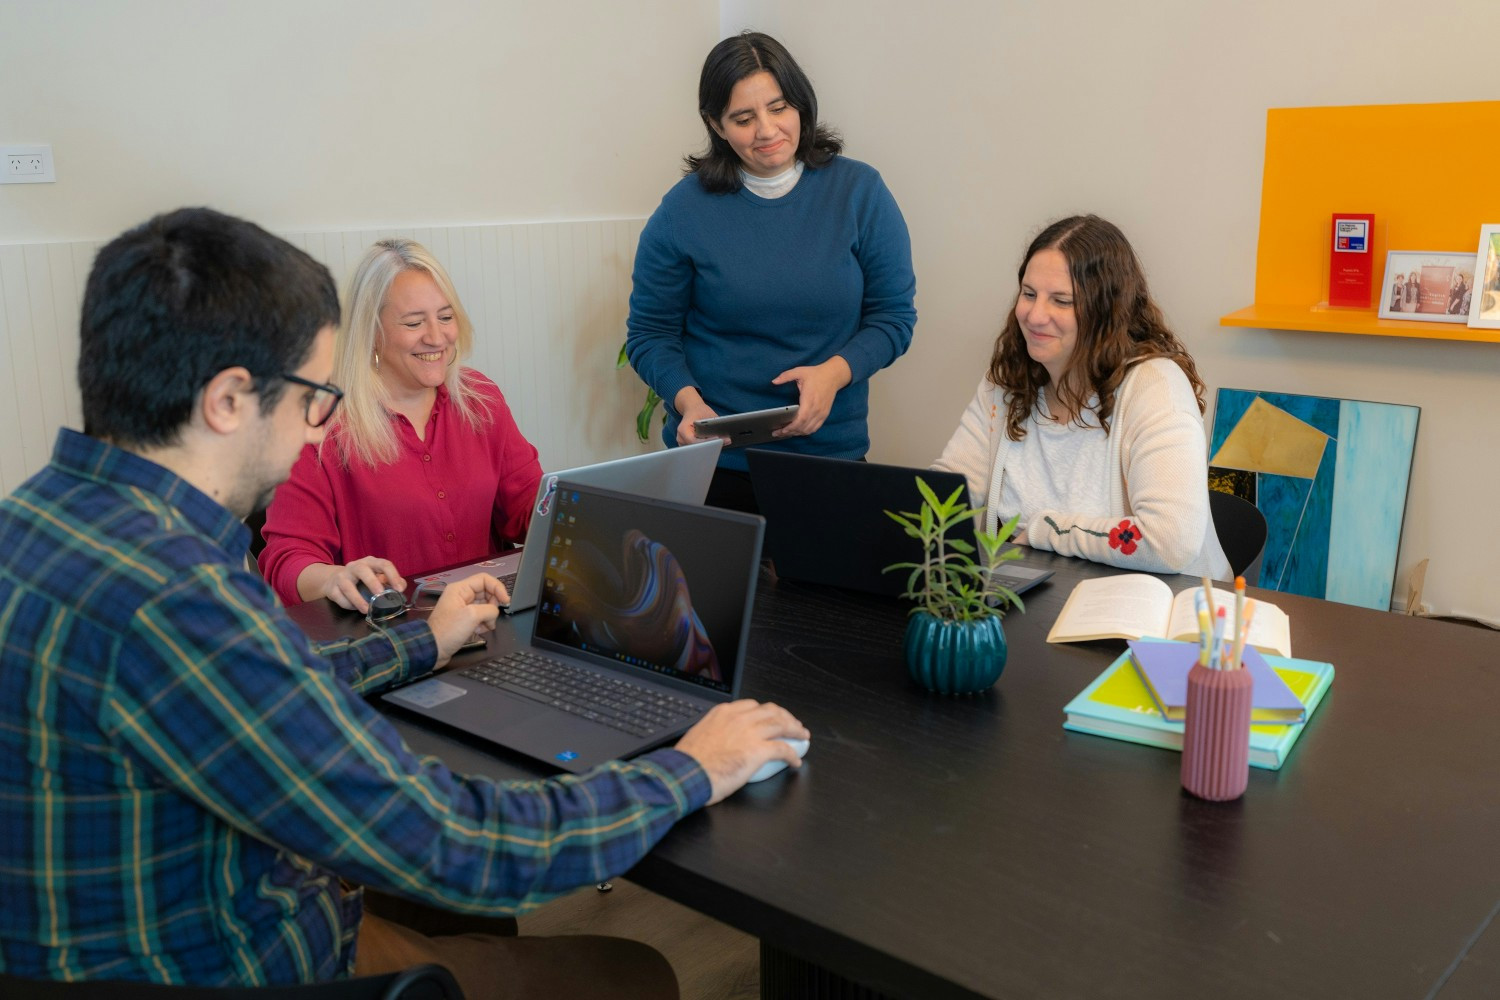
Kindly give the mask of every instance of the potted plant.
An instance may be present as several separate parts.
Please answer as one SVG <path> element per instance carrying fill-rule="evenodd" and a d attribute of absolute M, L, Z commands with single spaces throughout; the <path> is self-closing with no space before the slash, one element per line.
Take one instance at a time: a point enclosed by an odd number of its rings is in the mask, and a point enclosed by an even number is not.
<path fill-rule="evenodd" d="M 980 692 L 995 684 L 1004 669 L 1008 649 L 1001 620 L 1010 603 L 1024 611 L 1024 604 L 1014 592 L 996 582 L 993 571 L 1001 564 L 1022 557 L 1018 548 L 1001 549 L 1017 527 L 1019 514 L 994 533 L 975 531 L 977 547 L 962 539 L 947 537 L 950 530 L 983 511 L 965 503 L 963 485 L 941 500 L 921 477 L 915 479 L 923 502 L 918 512 L 885 512 L 912 538 L 922 543 L 922 561 L 892 564 L 885 571 L 909 570 L 905 597 L 914 600 L 905 638 L 905 656 L 912 678 L 928 689 L 949 694 Z"/>
<path fill-rule="evenodd" d="M 653 414 L 662 401 L 652 387 L 647 386 L 643 406 L 636 416 L 636 431 L 638 439 L 643 443 L 650 441 L 650 426 Z M 621 370 L 630 366 L 625 346 L 623 343 L 617 356 L 616 369 Z"/>

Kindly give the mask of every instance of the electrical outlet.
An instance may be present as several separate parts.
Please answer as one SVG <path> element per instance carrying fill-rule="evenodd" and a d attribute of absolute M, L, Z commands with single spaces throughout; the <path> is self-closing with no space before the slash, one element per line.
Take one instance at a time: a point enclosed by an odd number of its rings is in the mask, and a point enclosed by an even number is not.
<path fill-rule="evenodd" d="M 9 145 L 0 147 L 0 184 L 41 183 L 56 182 L 51 145 Z"/>

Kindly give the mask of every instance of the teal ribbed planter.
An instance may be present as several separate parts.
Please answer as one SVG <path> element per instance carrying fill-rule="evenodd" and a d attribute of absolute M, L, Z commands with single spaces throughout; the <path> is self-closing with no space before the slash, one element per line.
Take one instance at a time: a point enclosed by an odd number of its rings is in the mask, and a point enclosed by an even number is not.
<path fill-rule="evenodd" d="M 981 692 L 992 686 L 1002 674 L 1007 658 L 1007 645 L 1001 618 L 993 616 L 970 622 L 946 621 L 925 611 L 918 611 L 910 616 L 905 639 L 905 657 L 910 675 L 920 685 L 935 692 L 953 694 Z"/>

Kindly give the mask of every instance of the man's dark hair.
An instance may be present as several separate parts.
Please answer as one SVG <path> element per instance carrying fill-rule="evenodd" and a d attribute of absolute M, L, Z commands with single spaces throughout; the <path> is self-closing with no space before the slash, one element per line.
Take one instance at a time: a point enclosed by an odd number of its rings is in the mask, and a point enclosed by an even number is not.
<path fill-rule="evenodd" d="M 85 433 L 124 446 L 162 446 L 176 443 L 202 388 L 226 367 L 243 366 L 254 376 L 262 412 L 276 403 L 287 384 L 280 376 L 305 364 L 317 332 L 340 321 L 337 292 L 329 270 L 302 251 L 249 222 L 201 207 L 162 214 L 114 239 L 99 252 L 90 273 L 81 310 L 79 374 Z"/>
<path fill-rule="evenodd" d="M 741 161 L 728 142 L 717 134 L 712 125 L 723 116 L 737 82 L 762 71 L 769 72 L 781 88 L 782 97 L 801 117 L 796 157 L 810 168 L 823 167 L 842 151 L 843 141 L 835 129 L 817 122 L 817 99 L 809 79 L 784 46 L 769 35 L 748 30 L 720 41 L 709 53 L 700 74 L 699 110 L 708 135 L 708 148 L 703 155 L 685 157 L 685 173 L 696 173 L 704 189 L 713 193 L 733 193 L 742 187 L 740 173 Z"/>

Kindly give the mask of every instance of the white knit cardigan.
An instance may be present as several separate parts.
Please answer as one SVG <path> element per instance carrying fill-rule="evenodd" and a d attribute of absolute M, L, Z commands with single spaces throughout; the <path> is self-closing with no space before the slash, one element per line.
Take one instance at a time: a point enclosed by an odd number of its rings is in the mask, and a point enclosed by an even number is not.
<path fill-rule="evenodd" d="M 1208 505 L 1206 441 L 1203 420 L 1189 380 L 1175 361 L 1158 357 L 1135 364 L 1119 386 L 1107 436 L 1110 474 L 1108 514 L 1095 517 L 1050 510 L 1039 511 L 1024 528 L 1028 545 L 1123 568 L 1156 573 L 1185 573 L 1226 580 L 1231 570 L 1217 539 Z M 984 378 L 934 468 L 958 472 L 966 476 L 974 505 L 986 507 L 985 528 L 993 532 L 999 524 L 998 506 L 1010 441 L 1005 432 L 1007 410 L 1003 390 Z"/>

